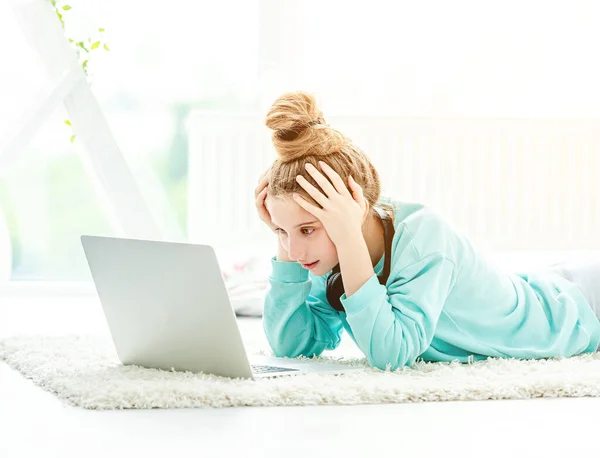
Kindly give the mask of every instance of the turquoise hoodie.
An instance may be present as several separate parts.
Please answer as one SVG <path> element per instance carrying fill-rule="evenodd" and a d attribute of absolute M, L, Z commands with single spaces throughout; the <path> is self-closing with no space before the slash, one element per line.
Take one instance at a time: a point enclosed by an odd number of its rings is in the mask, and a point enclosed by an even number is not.
<path fill-rule="evenodd" d="M 383 269 L 385 255 L 379 260 L 370 279 L 348 299 L 344 293 L 340 299 L 346 312 L 338 312 L 328 304 L 325 292 L 325 282 L 329 273 L 320 277 L 311 274 L 296 262 L 281 262 L 272 257 L 272 272 L 264 304 L 263 327 L 268 341 L 276 356 L 290 357 L 319 355 L 325 350 L 332 350 L 338 347 L 344 328 L 373 366 L 382 369 L 412 365 L 418 358 L 427 361 L 479 360 L 489 357 L 541 358 L 567 356 L 596 351 L 600 343 L 600 322 L 577 286 L 560 275 L 550 272 L 533 272 L 513 273 L 500 269 L 489 262 L 439 214 L 420 204 L 389 201 L 394 207 L 394 221 L 395 233 L 392 245 L 391 271 L 386 285 L 381 285 L 377 277 Z"/>

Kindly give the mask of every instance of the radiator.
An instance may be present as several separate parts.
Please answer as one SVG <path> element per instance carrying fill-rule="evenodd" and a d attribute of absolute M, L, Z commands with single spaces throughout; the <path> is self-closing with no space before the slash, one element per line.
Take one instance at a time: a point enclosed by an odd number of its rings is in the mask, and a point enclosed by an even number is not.
<path fill-rule="evenodd" d="M 385 194 L 402 201 L 418 201 L 430 206 L 451 220 L 457 229 L 471 238 L 477 244 L 493 250 L 560 250 L 600 248 L 600 120 L 453 118 L 356 117 L 340 116 L 328 118 L 328 122 L 351 138 L 372 160 L 380 173 Z M 191 242 L 220 244 L 253 242 L 273 237 L 256 215 L 253 192 L 260 175 L 276 157 L 262 115 L 230 115 L 196 112 L 189 117 L 188 237 Z"/>

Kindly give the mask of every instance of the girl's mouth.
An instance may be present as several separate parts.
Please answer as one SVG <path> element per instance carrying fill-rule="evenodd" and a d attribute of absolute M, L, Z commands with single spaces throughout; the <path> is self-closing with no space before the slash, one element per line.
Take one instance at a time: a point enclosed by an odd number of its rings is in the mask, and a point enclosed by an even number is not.
<path fill-rule="evenodd" d="M 319 261 L 316 261 L 310 264 L 302 264 L 303 268 L 309 270 L 313 268 L 317 265 Z"/>

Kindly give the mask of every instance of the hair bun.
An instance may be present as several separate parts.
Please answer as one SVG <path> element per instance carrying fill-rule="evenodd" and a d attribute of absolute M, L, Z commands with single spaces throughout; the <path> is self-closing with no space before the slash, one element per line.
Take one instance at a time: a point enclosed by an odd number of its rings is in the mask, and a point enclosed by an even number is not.
<path fill-rule="evenodd" d="M 274 131 L 272 137 L 273 143 L 279 157 L 283 161 L 291 161 L 306 155 L 312 155 L 323 156 L 339 150 L 343 147 L 346 141 L 343 135 L 327 125 L 323 116 L 323 112 L 319 109 L 314 95 L 303 91 L 283 93 L 274 103 L 266 116 L 266 126 Z"/>

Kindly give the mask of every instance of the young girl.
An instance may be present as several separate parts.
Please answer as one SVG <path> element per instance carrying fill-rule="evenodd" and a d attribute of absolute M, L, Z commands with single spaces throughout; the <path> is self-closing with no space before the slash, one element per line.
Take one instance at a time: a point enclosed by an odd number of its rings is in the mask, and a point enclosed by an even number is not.
<path fill-rule="evenodd" d="M 341 133 L 326 124 L 313 96 L 303 92 L 285 93 L 275 101 L 266 118 L 266 125 L 274 131 L 272 139 L 279 157 L 259 181 L 255 194 L 259 217 L 276 233 L 279 240 L 277 256 L 272 258 L 272 273 L 264 306 L 263 327 L 274 355 L 289 357 L 318 355 L 339 345 L 342 331 L 346 330 L 372 366 L 382 369 L 412 365 L 418 358 L 429 361 L 476 360 L 492 357 L 541 358 L 567 356 L 596 351 L 600 343 L 600 322 L 594 310 L 600 297 L 600 264 L 574 268 L 566 264 L 542 271 L 514 274 L 502 271 L 490 263 L 442 217 L 424 205 L 381 198 L 379 175 L 365 154 Z"/>

